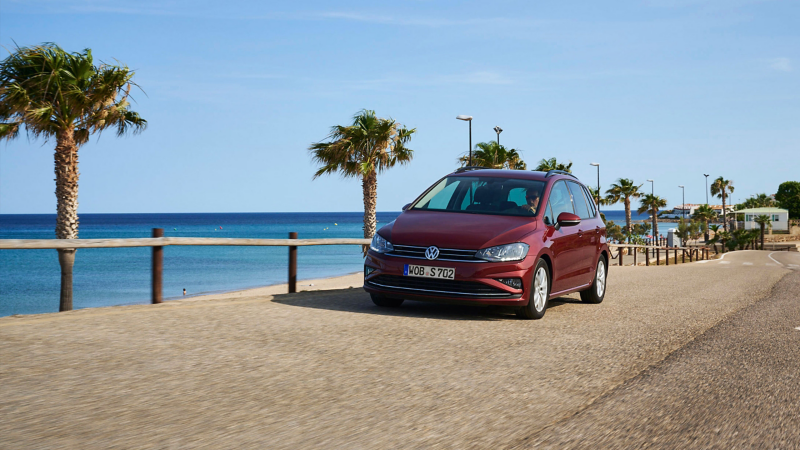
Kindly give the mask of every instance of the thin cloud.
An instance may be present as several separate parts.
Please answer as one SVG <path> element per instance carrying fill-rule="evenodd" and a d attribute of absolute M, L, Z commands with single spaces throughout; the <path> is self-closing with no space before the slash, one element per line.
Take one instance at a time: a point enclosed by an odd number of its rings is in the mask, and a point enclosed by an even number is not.
<path fill-rule="evenodd" d="M 786 72 L 791 72 L 792 70 L 791 59 L 784 57 L 780 57 L 778 58 L 774 58 L 769 60 L 769 64 L 770 68 L 777 71 Z"/>
<path fill-rule="evenodd" d="M 410 17 L 354 13 L 346 12 L 323 12 L 317 14 L 317 17 L 325 19 L 334 19 L 379 24 L 410 26 L 437 27 L 482 25 L 497 24 L 506 24 L 527 22 L 534 25 L 534 22 L 524 20 L 499 17 L 489 18 L 461 19 L 463 20 L 429 17 Z"/>

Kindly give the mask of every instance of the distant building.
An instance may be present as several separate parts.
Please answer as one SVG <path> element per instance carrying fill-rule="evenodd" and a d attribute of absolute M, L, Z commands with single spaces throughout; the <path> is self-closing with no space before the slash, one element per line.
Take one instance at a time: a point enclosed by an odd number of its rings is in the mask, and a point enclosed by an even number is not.
<path fill-rule="evenodd" d="M 672 213 L 667 213 L 659 216 L 665 218 L 671 218 L 678 219 L 684 217 L 684 212 L 686 218 L 690 219 L 695 212 L 703 204 L 687 204 L 675 206 L 672 211 Z M 717 213 L 718 217 L 722 215 L 722 205 L 708 205 Z M 725 208 L 729 213 L 733 211 L 733 206 L 727 204 Z"/>
<path fill-rule="evenodd" d="M 745 219 L 744 222 L 745 229 L 760 229 L 760 225 L 755 220 L 755 218 L 761 215 L 766 215 L 770 217 L 772 222 L 772 229 L 779 231 L 789 231 L 789 214 L 788 210 L 774 207 L 763 207 L 761 208 L 757 208 L 745 209 L 736 211 L 737 214 L 744 214 Z"/>

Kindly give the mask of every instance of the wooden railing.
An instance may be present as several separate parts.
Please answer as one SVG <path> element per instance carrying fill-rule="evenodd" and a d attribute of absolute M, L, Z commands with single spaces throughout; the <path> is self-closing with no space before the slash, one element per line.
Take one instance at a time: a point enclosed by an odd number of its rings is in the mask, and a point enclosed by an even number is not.
<path fill-rule="evenodd" d="M 289 246 L 288 293 L 296 292 L 297 256 L 297 246 L 335 245 L 359 245 L 365 247 L 371 243 L 370 239 L 356 238 L 297 239 L 297 232 L 289 232 L 289 239 L 220 238 L 163 237 L 163 228 L 153 228 L 153 238 L 97 239 L 0 239 L 0 249 L 63 249 L 152 247 L 152 265 L 151 302 L 155 304 L 163 302 L 163 247 L 172 246 Z"/>
<path fill-rule="evenodd" d="M 681 253 L 681 262 L 686 262 L 687 256 L 690 262 L 702 260 L 708 260 L 710 257 L 710 251 L 709 247 L 673 247 L 642 245 L 625 244 L 609 244 L 609 248 L 613 259 L 617 259 L 619 267 L 624 265 L 624 254 L 623 249 L 632 249 L 633 266 L 638 265 L 637 257 L 639 252 L 636 249 L 645 249 L 643 256 L 645 260 L 645 265 L 649 266 L 651 261 L 650 254 L 652 250 L 656 257 L 656 265 L 660 265 L 661 261 L 661 252 L 664 251 L 665 261 L 666 266 L 670 264 L 670 252 L 673 252 L 673 263 L 678 265 L 678 254 Z M 613 249 L 619 249 L 615 257 Z"/>

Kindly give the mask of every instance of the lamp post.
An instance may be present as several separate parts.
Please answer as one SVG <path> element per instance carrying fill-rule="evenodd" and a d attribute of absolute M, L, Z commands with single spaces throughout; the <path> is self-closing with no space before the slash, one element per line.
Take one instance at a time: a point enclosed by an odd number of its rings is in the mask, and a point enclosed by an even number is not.
<path fill-rule="evenodd" d="M 597 201 L 598 213 L 600 210 L 600 194 L 601 196 L 600 189 L 600 179 L 599 170 L 600 164 L 598 163 L 590 163 L 591 166 L 596 166 L 597 168 Z"/>
<path fill-rule="evenodd" d="M 651 182 L 651 195 L 654 195 L 654 180 L 652 179 L 648 179 L 645 181 Z"/>
<path fill-rule="evenodd" d="M 468 166 L 472 166 L 472 151 L 471 126 L 471 122 L 473 118 L 472 116 L 462 115 L 458 115 L 456 118 L 459 120 L 468 121 L 469 123 L 469 157 Z"/>
<path fill-rule="evenodd" d="M 500 134 L 503 130 L 499 126 L 495 126 L 493 129 L 497 134 L 497 143 L 499 147 L 500 141 L 499 143 L 499 138 Z"/>
<path fill-rule="evenodd" d="M 686 186 L 682 185 L 677 186 L 682 189 L 682 203 L 683 201 L 682 207 L 682 211 L 683 219 L 685 220 L 686 213 L 685 206 L 685 187 Z"/>
<path fill-rule="evenodd" d="M 706 206 L 708 206 L 708 195 L 709 191 L 708 186 L 708 180 L 709 174 L 704 174 L 704 175 L 706 182 Z"/>

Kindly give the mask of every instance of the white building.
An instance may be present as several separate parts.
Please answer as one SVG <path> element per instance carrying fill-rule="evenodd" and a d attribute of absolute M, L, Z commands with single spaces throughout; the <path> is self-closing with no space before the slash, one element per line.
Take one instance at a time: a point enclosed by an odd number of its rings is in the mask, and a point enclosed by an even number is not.
<path fill-rule="evenodd" d="M 678 219 L 684 217 L 690 220 L 695 211 L 703 204 L 687 204 L 683 205 L 679 205 L 674 207 L 672 213 L 668 213 L 661 216 L 661 217 L 666 218 L 671 218 Z M 722 205 L 709 205 L 717 214 L 717 215 L 721 217 L 722 211 Z M 729 213 L 733 211 L 733 205 L 726 205 L 726 209 Z"/>
<path fill-rule="evenodd" d="M 781 231 L 789 231 L 789 212 L 785 209 L 770 207 L 764 207 L 760 208 L 753 208 L 736 211 L 736 214 L 744 214 L 745 218 L 744 223 L 745 229 L 760 229 L 760 225 L 755 220 L 755 218 L 761 215 L 766 215 L 771 218 L 772 226 L 772 230 Z"/>

